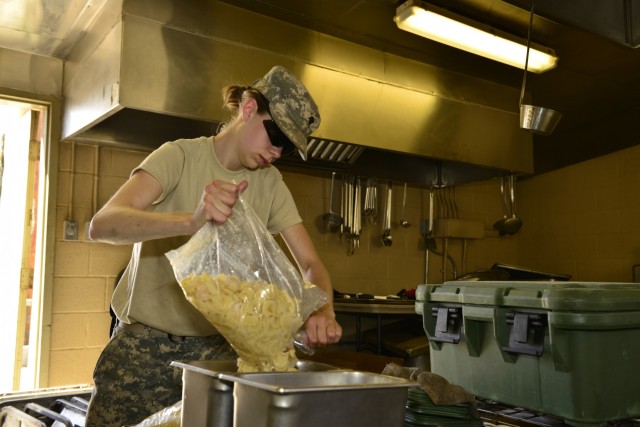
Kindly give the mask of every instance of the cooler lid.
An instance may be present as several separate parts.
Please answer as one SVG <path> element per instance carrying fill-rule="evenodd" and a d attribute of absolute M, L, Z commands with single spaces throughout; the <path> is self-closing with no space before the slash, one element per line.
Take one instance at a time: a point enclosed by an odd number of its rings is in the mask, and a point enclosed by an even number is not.
<path fill-rule="evenodd" d="M 428 285 L 424 295 L 425 301 L 478 305 L 507 306 L 511 307 L 532 308 L 556 311 L 621 311 L 640 310 L 640 284 L 632 283 L 594 282 L 560 282 L 538 281 L 500 282 L 480 281 L 450 281 L 440 285 Z"/>

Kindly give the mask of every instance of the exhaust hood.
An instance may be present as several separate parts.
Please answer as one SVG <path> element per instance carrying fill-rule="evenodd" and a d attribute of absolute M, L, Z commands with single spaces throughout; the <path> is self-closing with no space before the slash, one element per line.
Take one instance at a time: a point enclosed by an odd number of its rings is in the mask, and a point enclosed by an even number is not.
<path fill-rule="evenodd" d="M 404 181 L 419 185 L 448 185 L 499 176 L 506 171 L 527 174 L 533 173 L 532 136 L 519 128 L 518 89 L 443 70 L 433 66 L 362 46 L 220 2 L 208 0 L 114 0 L 106 2 L 87 32 L 70 53 L 65 64 L 63 139 L 106 145 L 152 149 L 173 139 L 215 134 L 220 123 L 228 118 L 221 106 L 220 88 L 229 83 L 250 83 L 277 63 L 287 67 L 305 83 L 320 106 L 322 124 L 310 141 L 308 162 L 292 157 L 279 160 L 278 167 L 311 173 L 329 169 Z"/>

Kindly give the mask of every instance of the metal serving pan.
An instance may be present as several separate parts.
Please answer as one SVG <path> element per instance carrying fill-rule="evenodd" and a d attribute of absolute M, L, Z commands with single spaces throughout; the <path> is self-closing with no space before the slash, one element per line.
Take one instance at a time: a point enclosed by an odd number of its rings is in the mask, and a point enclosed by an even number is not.
<path fill-rule="evenodd" d="M 233 415 L 234 403 L 233 390 L 234 382 L 220 378 L 222 373 L 235 373 L 237 369 L 236 360 L 228 360 L 175 361 L 170 364 L 183 369 L 182 419 L 182 425 L 192 427 L 233 427 Z M 335 368 L 334 366 L 318 362 L 303 360 L 299 360 L 295 367 L 300 371 L 327 371 Z"/>
<path fill-rule="evenodd" d="M 280 372 L 239 374 L 225 373 L 220 375 L 220 380 L 227 380 L 234 383 L 234 427 L 312 427 L 365 425 L 369 427 L 403 427 L 408 388 L 419 384 L 400 378 L 360 371 L 333 371 L 321 372 Z"/>

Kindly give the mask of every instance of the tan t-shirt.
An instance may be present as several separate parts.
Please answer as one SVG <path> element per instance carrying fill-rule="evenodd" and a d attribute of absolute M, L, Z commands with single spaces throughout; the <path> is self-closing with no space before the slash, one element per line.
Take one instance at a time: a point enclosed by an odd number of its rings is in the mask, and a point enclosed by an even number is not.
<path fill-rule="evenodd" d="M 193 139 L 183 139 L 166 143 L 148 156 L 133 172 L 144 170 L 156 178 L 163 188 L 162 194 L 149 210 L 163 212 L 193 212 L 200 201 L 204 187 L 215 179 L 236 182 L 247 180 L 249 185 L 241 197 L 252 207 L 271 233 L 276 234 L 302 221 L 290 192 L 283 181 L 280 172 L 273 166 L 253 170 L 229 171 L 221 165 L 215 153 L 212 136 Z M 112 306 L 119 319 L 127 323 L 140 322 L 152 327 L 172 334 L 186 336 L 199 336 L 216 334 L 215 329 L 186 299 L 175 278 L 174 273 L 165 253 L 186 243 L 190 235 L 135 243 L 130 262 L 114 293 Z"/>

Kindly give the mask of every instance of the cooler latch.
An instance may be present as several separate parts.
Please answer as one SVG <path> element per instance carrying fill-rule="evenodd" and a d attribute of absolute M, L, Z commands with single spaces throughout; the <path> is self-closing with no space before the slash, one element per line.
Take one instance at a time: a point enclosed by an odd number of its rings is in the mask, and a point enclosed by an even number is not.
<path fill-rule="evenodd" d="M 505 321 L 507 325 L 511 325 L 509 336 L 509 345 L 503 348 L 505 352 L 539 356 L 543 354 L 545 332 L 547 327 L 547 315 L 539 313 L 509 312 L 505 315 Z"/>
<path fill-rule="evenodd" d="M 460 339 L 460 334 L 462 322 L 462 307 L 432 307 L 432 316 L 436 318 L 436 322 L 434 334 L 433 336 L 429 336 L 429 340 L 452 343 L 458 343 Z"/>

